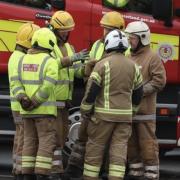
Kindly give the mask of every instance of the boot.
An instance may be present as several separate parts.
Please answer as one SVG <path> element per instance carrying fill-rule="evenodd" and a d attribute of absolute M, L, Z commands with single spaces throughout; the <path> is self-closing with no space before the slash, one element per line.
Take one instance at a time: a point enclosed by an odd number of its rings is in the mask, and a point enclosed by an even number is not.
<path fill-rule="evenodd" d="M 59 173 L 53 173 L 49 176 L 49 180 L 61 180 L 61 174 Z"/>
<path fill-rule="evenodd" d="M 36 180 L 49 180 L 49 176 L 47 175 L 43 175 L 37 174 L 36 176 Z"/>
<path fill-rule="evenodd" d="M 144 180 L 144 177 L 142 176 L 134 176 L 128 175 L 123 179 L 126 180 Z"/>
<path fill-rule="evenodd" d="M 62 180 L 79 179 L 81 179 L 83 174 L 83 170 L 80 168 L 71 164 L 69 164 L 64 173 L 61 177 Z"/>
<path fill-rule="evenodd" d="M 25 174 L 23 175 L 24 179 L 22 180 L 36 180 L 36 176 L 33 174 Z"/>
<path fill-rule="evenodd" d="M 24 176 L 22 174 L 18 174 L 17 176 L 16 174 L 16 180 L 24 180 Z"/>

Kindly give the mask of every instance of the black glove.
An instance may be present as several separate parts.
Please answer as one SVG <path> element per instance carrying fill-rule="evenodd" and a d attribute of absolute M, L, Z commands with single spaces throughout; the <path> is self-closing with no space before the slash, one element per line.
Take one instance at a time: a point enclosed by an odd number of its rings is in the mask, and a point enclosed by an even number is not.
<path fill-rule="evenodd" d="M 32 103 L 28 96 L 25 95 L 21 97 L 20 102 L 21 105 L 24 110 L 28 111 L 32 104 Z"/>
<path fill-rule="evenodd" d="M 83 49 L 83 50 L 79 52 L 74 54 L 71 58 L 71 61 L 74 62 L 79 61 L 84 62 L 84 61 L 89 59 L 89 51 L 86 50 L 88 49 Z"/>

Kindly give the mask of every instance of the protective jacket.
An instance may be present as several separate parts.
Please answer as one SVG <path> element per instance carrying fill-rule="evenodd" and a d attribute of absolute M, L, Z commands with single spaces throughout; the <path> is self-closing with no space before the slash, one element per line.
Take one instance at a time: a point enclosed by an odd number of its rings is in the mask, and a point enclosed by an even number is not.
<path fill-rule="evenodd" d="M 13 74 L 15 69 L 18 69 L 18 64 L 21 57 L 25 55 L 26 54 L 21 51 L 17 50 L 15 50 L 11 56 L 8 63 L 8 73 L 10 86 L 11 88 L 11 81 L 13 81 L 13 76 L 14 76 Z M 12 90 L 10 87 L 10 94 L 11 110 L 14 111 L 20 111 L 20 103 L 17 101 L 12 92 Z"/>
<path fill-rule="evenodd" d="M 134 62 L 138 64 L 141 70 L 143 78 L 143 89 L 144 93 L 143 98 L 139 107 L 139 111 L 137 112 L 137 116 L 134 117 L 134 119 L 151 120 L 155 120 L 156 114 L 156 100 L 157 92 L 163 89 L 165 85 L 166 81 L 166 73 L 163 65 L 158 55 L 151 51 L 150 46 L 145 46 L 147 47 L 141 48 L 138 52 L 134 53 L 131 53 L 131 58 Z M 144 60 L 144 57 L 146 57 L 146 60 Z M 147 116 L 142 116 L 144 115 L 149 115 Z"/>
<path fill-rule="evenodd" d="M 116 122 L 123 121 L 130 122 L 132 119 L 132 90 L 137 88 L 142 85 L 142 77 L 137 66 L 130 60 L 120 53 L 113 52 L 109 54 L 103 59 L 97 63 L 88 81 L 86 93 L 81 105 L 81 111 L 86 113 L 94 110 L 94 114 L 95 118 L 100 119 L 107 121 L 111 121 Z M 113 79 L 118 76 L 119 77 L 118 81 Z M 113 71 L 110 70 L 113 69 Z"/>
<path fill-rule="evenodd" d="M 49 55 L 46 53 L 41 52 L 43 53 L 32 54 L 28 54 L 21 58 L 18 65 L 18 72 L 17 70 L 15 80 L 17 81 L 13 81 L 12 88 L 13 93 L 17 98 L 23 94 L 25 94 L 30 98 L 34 97 L 37 99 L 40 104 L 40 106 L 36 108 L 31 111 L 25 111 L 25 110 L 21 108 L 20 111 L 21 114 L 27 117 L 29 115 L 34 115 L 34 117 L 37 115 L 52 115 L 56 116 L 57 114 L 56 99 L 54 91 L 55 85 L 57 81 L 58 77 L 58 68 L 57 61 Z"/>
<path fill-rule="evenodd" d="M 64 58 L 64 55 L 62 51 L 60 49 L 59 53 L 59 57 L 57 59 L 58 65 L 59 63 L 59 68 L 58 79 L 55 90 L 56 94 L 56 97 L 57 101 L 61 101 L 72 100 L 73 86 L 74 81 L 74 77 L 78 77 L 79 78 L 83 76 L 83 66 L 81 62 L 77 62 L 72 64 L 74 65 L 67 67 L 63 67 L 61 63 L 61 59 Z M 74 52 L 75 53 L 74 49 L 69 43 L 65 43 L 64 46 L 66 50 L 66 55 L 69 57 L 73 56 Z"/>

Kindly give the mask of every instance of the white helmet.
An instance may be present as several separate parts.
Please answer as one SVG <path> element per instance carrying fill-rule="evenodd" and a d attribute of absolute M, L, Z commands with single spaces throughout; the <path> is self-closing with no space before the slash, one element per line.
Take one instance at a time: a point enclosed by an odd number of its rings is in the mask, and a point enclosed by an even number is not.
<path fill-rule="evenodd" d="M 125 31 L 125 33 L 132 34 L 134 34 L 140 37 L 141 42 L 143 45 L 147 45 L 150 44 L 150 30 L 147 24 L 141 21 L 135 21 L 130 23 L 129 23 L 126 28 Z"/>
<path fill-rule="evenodd" d="M 128 47 L 129 43 L 128 45 L 128 39 L 124 32 L 123 32 L 119 30 L 116 29 L 108 33 L 106 37 L 104 42 L 105 46 L 105 50 L 108 52 L 114 51 L 115 50 L 119 50 L 120 52 L 124 52 Z"/>

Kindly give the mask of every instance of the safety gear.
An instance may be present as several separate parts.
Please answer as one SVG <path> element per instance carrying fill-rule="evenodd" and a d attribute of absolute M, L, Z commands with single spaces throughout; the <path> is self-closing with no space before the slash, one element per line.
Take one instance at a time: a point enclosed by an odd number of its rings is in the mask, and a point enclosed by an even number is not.
<path fill-rule="evenodd" d="M 22 174 L 18 174 L 16 177 L 16 180 L 24 180 L 24 176 Z"/>
<path fill-rule="evenodd" d="M 139 38 L 140 36 L 141 43 L 145 46 L 149 44 L 150 44 L 150 30 L 147 24 L 141 21 L 135 21 L 130 23 L 129 23 L 126 28 L 125 31 L 125 33 L 137 35 Z"/>
<path fill-rule="evenodd" d="M 29 49 L 31 46 L 31 40 L 34 33 L 36 31 L 41 28 L 37 25 L 30 23 L 26 23 L 22 25 L 19 29 L 16 36 L 16 44 L 18 44 Z"/>
<path fill-rule="evenodd" d="M 28 109 L 31 105 L 31 101 L 29 97 L 27 95 L 23 95 L 22 97 L 21 95 L 20 102 L 20 103 L 22 107 L 24 110 L 28 110 Z"/>
<path fill-rule="evenodd" d="M 28 112 L 21 108 L 20 110 L 22 115 L 23 114 L 46 114 L 51 115 L 49 114 L 56 116 L 57 114 L 56 100 L 54 92 L 54 91 L 51 90 L 54 88 L 57 81 L 58 71 L 58 66 L 56 60 L 52 58 L 49 54 L 45 53 L 40 53 L 36 54 L 28 54 L 23 57 L 19 62 L 19 67 L 23 67 L 19 70 L 21 73 L 16 72 L 15 76 L 18 76 L 17 80 L 12 82 L 12 91 L 17 88 L 19 88 L 19 91 L 15 91 L 14 94 L 16 98 L 20 98 L 22 94 L 27 94 L 28 97 L 36 96 L 36 97 L 41 104 L 40 106 L 36 108 L 32 111 Z M 19 82 L 19 79 L 21 79 L 22 83 Z M 31 82 L 35 82 L 34 84 Z"/>
<path fill-rule="evenodd" d="M 125 28 L 125 22 L 123 16 L 119 13 L 115 11 L 111 11 L 113 12 L 107 12 L 102 18 L 100 22 L 101 26 L 106 27 L 104 28 L 114 29 L 116 28 L 122 30 Z"/>
<path fill-rule="evenodd" d="M 35 175 L 31 174 L 24 174 L 23 177 L 24 175 L 24 179 L 22 180 L 36 180 L 36 179 Z"/>
<path fill-rule="evenodd" d="M 85 64 L 84 76 L 85 75 L 87 77 L 89 77 L 91 73 L 92 72 L 94 67 L 97 62 L 97 60 L 91 60 L 89 61 Z"/>
<path fill-rule="evenodd" d="M 34 34 L 32 38 L 32 43 L 31 41 L 32 46 L 37 47 L 45 48 L 46 49 L 53 50 L 55 45 L 57 45 L 57 41 L 56 37 L 52 31 L 47 28 L 42 28 L 38 30 L 34 33 Z"/>
<path fill-rule="evenodd" d="M 129 0 L 105 0 L 105 4 L 108 6 L 114 7 L 117 8 L 122 8 L 127 5 L 127 2 L 128 4 Z"/>
<path fill-rule="evenodd" d="M 71 61 L 73 62 L 80 61 L 84 61 L 89 59 L 89 51 L 86 50 L 88 49 L 83 49 L 83 50 L 77 53 L 76 53 L 72 56 L 71 57 Z"/>
<path fill-rule="evenodd" d="M 118 30 L 114 30 L 109 33 L 108 34 L 105 39 L 105 48 L 106 52 L 112 52 L 110 51 L 120 50 L 118 51 L 123 52 L 128 49 L 128 39 L 125 34 L 124 32 Z"/>
<path fill-rule="evenodd" d="M 50 21 L 50 24 L 53 28 L 54 29 L 65 31 L 70 31 L 74 29 L 75 23 L 72 16 L 69 13 L 65 11 L 58 11 L 56 12 L 55 12 Z"/>

